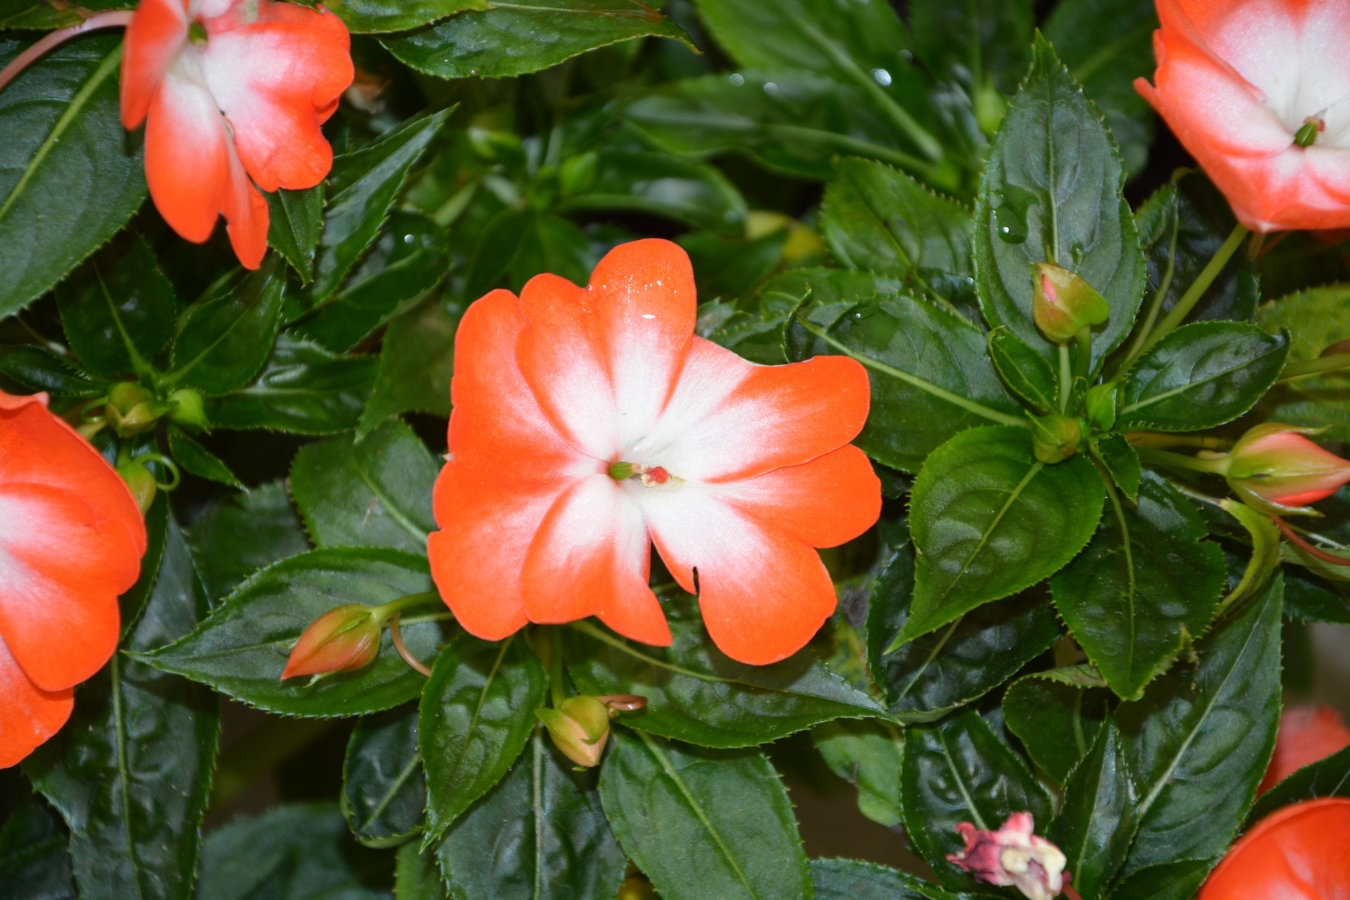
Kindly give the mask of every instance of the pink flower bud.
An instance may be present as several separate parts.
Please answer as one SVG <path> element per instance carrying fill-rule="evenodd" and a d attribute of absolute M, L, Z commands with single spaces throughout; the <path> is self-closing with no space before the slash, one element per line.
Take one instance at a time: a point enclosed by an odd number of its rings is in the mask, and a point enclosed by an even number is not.
<path fill-rule="evenodd" d="M 1321 430 L 1268 422 L 1249 430 L 1232 449 L 1226 474 L 1230 486 L 1247 504 L 1260 511 L 1276 515 L 1313 512 L 1308 505 L 1327 498 L 1350 480 L 1350 463 L 1329 452 L 1303 436 L 1317 433 Z"/>
<path fill-rule="evenodd" d="M 373 661 L 378 653 L 382 625 L 369 607 L 357 604 L 338 607 L 319 617 L 303 633 L 291 653 L 280 680 L 298 676 L 331 674 L 359 669 Z"/>
<path fill-rule="evenodd" d="M 563 754 L 580 766 L 589 768 L 599 764 L 609 735 L 610 728 L 611 708 L 598 698 L 584 695 L 567 698 L 554 709 L 543 708 L 536 710 L 536 714 L 548 731 L 554 743 Z"/>
<path fill-rule="evenodd" d="M 1033 298 L 1033 317 L 1038 329 L 1050 340 L 1060 344 L 1073 339 L 1082 329 L 1103 323 L 1109 318 L 1109 307 L 1105 299 L 1085 280 L 1073 272 L 1048 263 L 1041 263 L 1036 268 Z"/>
<path fill-rule="evenodd" d="M 1059 895 L 1064 887 L 1064 869 L 1067 859 L 1057 846 L 1033 833 L 1034 821 L 1029 811 L 1011 814 L 999 831 L 978 830 L 973 824 L 964 822 L 957 825 L 957 830 L 966 843 L 962 853 L 949 855 L 948 861 L 974 875 L 978 880 L 998 886 L 1014 886 L 1030 900 L 1048 900 Z"/>

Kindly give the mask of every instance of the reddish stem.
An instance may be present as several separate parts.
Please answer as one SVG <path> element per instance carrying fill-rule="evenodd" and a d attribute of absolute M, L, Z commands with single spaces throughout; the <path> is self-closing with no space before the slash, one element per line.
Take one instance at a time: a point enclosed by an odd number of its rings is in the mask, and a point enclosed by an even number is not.
<path fill-rule="evenodd" d="M 392 642 L 396 650 L 406 663 L 416 671 L 429 678 L 433 672 L 414 656 L 407 648 L 402 639 L 399 624 L 399 614 L 396 613 L 390 620 L 390 629 Z"/>
<path fill-rule="evenodd" d="M 0 90 L 32 63 L 51 50 L 72 38 L 90 31 L 112 27 L 126 27 L 131 21 L 134 14 L 134 10 L 112 10 L 94 14 L 79 24 L 48 33 L 21 53 L 0 71 Z"/>
<path fill-rule="evenodd" d="M 1082 898 L 1067 881 L 1063 886 L 1063 893 L 1071 900 L 1082 900 Z"/>
<path fill-rule="evenodd" d="M 1342 557 L 1331 554 L 1311 544 L 1299 535 L 1278 516 L 1272 516 L 1273 521 L 1277 524 L 1284 536 L 1290 541 L 1313 557 L 1333 565 L 1342 566 L 1350 566 L 1350 558 Z"/>

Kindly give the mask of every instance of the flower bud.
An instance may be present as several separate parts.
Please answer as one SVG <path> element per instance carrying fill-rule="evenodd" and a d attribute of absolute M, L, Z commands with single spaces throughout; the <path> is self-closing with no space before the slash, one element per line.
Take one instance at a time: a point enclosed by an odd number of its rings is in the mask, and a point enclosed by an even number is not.
<path fill-rule="evenodd" d="M 1050 340 L 1057 343 L 1067 342 L 1083 329 L 1106 322 L 1109 316 L 1109 307 L 1103 297 L 1081 277 L 1072 272 L 1048 263 L 1037 264 L 1033 298 L 1033 318 L 1040 331 Z"/>
<path fill-rule="evenodd" d="M 152 393 L 140 385 L 132 382 L 122 382 L 111 388 L 105 410 L 106 419 L 119 436 L 126 437 L 141 433 L 152 427 L 155 423 L 172 409 L 171 405 L 158 400 Z"/>
<path fill-rule="evenodd" d="M 298 676 L 333 674 L 362 668 L 374 660 L 378 652 L 382 626 L 370 607 L 359 604 L 340 606 L 319 617 L 303 633 L 291 653 L 280 680 Z"/>
<path fill-rule="evenodd" d="M 1086 411 L 1090 422 L 1101 431 L 1108 431 L 1113 427 L 1117 414 L 1117 399 L 1118 385 L 1114 383 L 1102 383 L 1089 389 L 1086 396 Z"/>
<path fill-rule="evenodd" d="M 611 709 L 598 698 L 584 695 L 567 698 L 555 708 L 543 708 L 536 710 L 536 715 L 545 726 L 558 749 L 572 761 L 583 767 L 593 767 L 599 764 L 608 738 Z"/>
<path fill-rule="evenodd" d="M 1033 834 L 1034 823 L 1032 815 L 1026 811 L 1011 814 L 998 831 L 981 830 L 965 821 L 955 827 L 966 843 L 963 852 L 947 856 L 948 861 L 974 875 L 978 880 L 998 886 L 1015 886 L 1028 900 L 1050 900 L 1060 894 L 1064 886 L 1063 870 L 1067 862 L 1065 854 L 1053 843 Z"/>
<path fill-rule="evenodd" d="M 1296 513 L 1317 514 L 1308 506 L 1331 495 L 1350 480 L 1350 463 L 1322 448 L 1303 435 L 1318 434 L 1322 430 L 1274 423 L 1267 423 L 1250 429 L 1234 446 L 1227 459 L 1226 476 L 1230 487 L 1244 502 L 1261 512 L 1277 515 Z"/>
<path fill-rule="evenodd" d="M 1078 420 L 1067 416 L 1050 415 L 1031 419 L 1034 453 L 1038 460 L 1047 464 L 1053 464 L 1069 458 L 1077 452 L 1083 433 L 1082 425 Z"/>
<path fill-rule="evenodd" d="M 189 388 L 185 388 L 174 391 L 167 400 L 171 406 L 170 419 L 177 424 L 199 429 L 209 429 L 209 421 L 206 417 L 203 398 L 200 393 Z"/>
<path fill-rule="evenodd" d="M 135 461 L 129 461 L 117 466 L 117 472 L 126 483 L 143 515 L 147 513 L 156 496 L 158 488 L 156 480 L 154 476 L 143 463 Z"/>

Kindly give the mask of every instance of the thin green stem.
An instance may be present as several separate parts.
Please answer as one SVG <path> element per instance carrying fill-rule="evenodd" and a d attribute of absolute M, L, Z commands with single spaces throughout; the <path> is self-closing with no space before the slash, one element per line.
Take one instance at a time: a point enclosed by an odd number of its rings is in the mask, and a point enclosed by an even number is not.
<path fill-rule="evenodd" d="M 1229 464 L 1229 459 L 1204 459 L 1149 447 L 1137 448 L 1141 461 L 1148 463 L 1155 463 L 1210 474 L 1223 475 Z"/>
<path fill-rule="evenodd" d="M 1340 353 L 1318 358 L 1292 363 L 1286 365 L 1279 382 L 1282 382 L 1324 372 L 1350 368 L 1350 353 Z"/>
<path fill-rule="evenodd" d="M 1091 359 L 1091 336 L 1089 328 L 1085 327 L 1077 333 L 1076 338 L 1078 351 L 1077 355 L 1075 375 L 1086 380 L 1089 374 Z"/>
<path fill-rule="evenodd" d="M 1059 369 L 1060 379 L 1059 413 L 1064 414 L 1067 409 L 1072 388 L 1072 369 L 1069 349 L 1066 344 L 1060 344 L 1058 348 L 1059 352 Z"/>
<path fill-rule="evenodd" d="M 370 613 L 382 624 L 393 616 L 407 609 L 442 601 L 437 591 L 430 591 L 409 595 L 373 608 Z"/>
<path fill-rule="evenodd" d="M 1192 447 L 1211 450 L 1225 451 L 1232 447 L 1233 441 L 1217 436 L 1188 435 L 1150 432 L 1129 432 L 1125 435 L 1129 443 L 1137 449 L 1149 448 L 1164 449 L 1175 447 Z"/>
<path fill-rule="evenodd" d="M 1243 241 L 1251 233 L 1247 228 L 1239 223 L 1233 230 L 1178 302 L 1167 314 L 1150 335 L 1141 352 L 1146 351 L 1177 327 L 1189 314 L 1221 272 Z"/>

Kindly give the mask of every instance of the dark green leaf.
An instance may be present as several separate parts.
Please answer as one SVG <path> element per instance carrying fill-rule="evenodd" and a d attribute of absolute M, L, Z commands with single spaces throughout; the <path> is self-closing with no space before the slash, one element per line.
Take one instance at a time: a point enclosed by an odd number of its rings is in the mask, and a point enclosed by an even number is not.
<path fill-rule="evenodd" d="M 689 41 L 683 30 L 651 7 L 628 0 L 533 0 L 530 4 L 507 0 L 494 0 L 486 9 L 461 13 L 422 31 L 384 40 L 384 45 L 401 61 L 419 71 L 444 79 L 475 77 L 498 78 L 524 74 L 547 68 L 593 48 L 650 35 Z"/>
<path fill-rule="evenodd" d="M 1142 468 L 1139 454 L 1123 435 L 1113 434 L 1096 440 L 1094 447 L 1096 456 L 1107 470 L 1116 486 L 1124 493 L 1131 503 L 1137 503 L 1142 474 Z"/>
<path fill-rule="evenodd" d="M 311 290 L 314 301 L 323 301 L 335 292 L 351 269 L 377 235 L 410 170 L 418 161 L 453 109 L 446 109 L 435 113 L 414 118 L 383 134 L 379 139 L 351 153 L 337 156 L 328 179 L 328 199 L 315 267 L 315 279 Z"/>
<path fill-rule="evenodd" d="M 359 719 L 348 743 L 343 771 L 342 809 L 352 831 L 362 843 L 376 847 L 394 845 L 415 834 L 422 827 L 427 794 L 418 745 L 418 711 L 415 705 L 408 705 Z"/>
<path fill-rule="evenodd" d="M 139 208 L 146 194 L 140 136 L 127 134 L 118 118 L 118 73 L 121 57 L 121 35 L 100 34 L 65 44 L 29 66 L 0 95 L 0 132 L 7 136 L 0 147 L 0 318 L 13 313 L 44 292 L 84 258 L 114 235 Z M 28 42 L 0 38 L 0 66 L 10 61 Z"/>
<path fill-rule="evenodd" d="M 942 900 L 959 900 L 958 895 L 954 895 L 916 877 L 879 864 L 848 859 L 816 859 L 810 865 L 816 900 L 931 900 L 936 897 Z"/>
<path fill-rule="evenodd" d="M 1350 746 L 1318 761 L 1305 765 L 1283 779 L 1259 797 L 1247 815 L 1244 827 L 1249 829 L 1263 818 L 1288 805 L 1308 800 L 1330 797 L 1350 797 Z"/>
<path fill-rule="evenodd" d="M 1188 860 L 1180 862 L 1147 868 L 1134 873 L 1120 881 L 1108 896 L 1109 900 L 1134 900 L 1139 897 L 1151 900 L 1191 900 L 1217 860 Z"/>
<path fill-rule="evenodd" d="M 1206 631 L 1225 583 L 1225 566 L 1221 548 L 1208 540 L 1204 521 L 1184 495 L 1150 472 L 1142 481 L 1138 505 L 1131 508 L 1115 501 L 1086 550 L 1050 581 L 1056 607 L 1073 635 L 1113 690 L 1124 699 L 1138 699 L 1146 685 L 1166 668 L 1189 641 Z"/>
<path fill-rule="evenodd" d="M 447 900 L 447 891 L 441 880 L 437 865 L 435 852 L 431 850 L 422 851 L 419 842 L 411 841 L 399 847 L 396 864 L 394 900 Z"/>
<path fill-rule="evenodd" d="M 517 293 L 531 277 L 544 272 L 556 274 L 578 284 L 586 284 L 594 264 L 589 238 L 576 225 L 555 215 L 528 210 L 506 209 L 488 222 L 479 237 L 467 278 L 467 294 L 477 296 L 505 281 L 508 288 Z"/>
<path fill-rule="evenodd" d="M 55 814 L 51 812 L 35 797 L 29 796 L 12 811 L 0 829 L 0 900 L 78 900 L 67 847 L 68 836 Z"/>
<path fill-rule="evenodd" d="M 1317 359 L 1325 347 L 1350 338 L 1350 285 L 1336 285 L 1311 289 L 1263 305 L 1258 312 L 1257 323 L 1272 334 L 1287 328 L 1291 333 L 1290 363 Z M 1300 378 L 1275 386 L 1257 408 L 1258 419 L 1314 427 L 1331 426 L 1326 438 L 1350 442 L 1350 405 L 1345 399 L 1350 388 L 1350 371 L 1340 370 Z"/>
<path fill-rule="evenodd" d="M 258 708 L 282 714 L 311 717 L 348 716 L 382 711 L 409 701 L 420 694 L 426 678 L 411 669 L 394 651 L 388 631 L 383 634 L 379 655 L 371 665 L 355 671 L 329 675 L 313 683 L 301 678 L 279 680 L 293 644 L 313 621 L 335 607 L 357 603 L 374 606 L 433 589 L 424 559 L 392 550 L 369 548 L 333 548 L 316 550 L 280 561 L 246 581 L 190 635 L 143 658 L 161 670 L 178 673 Z M 444 636 L 439 622 L 404 620 L 401 631 L 410 653 L 424 661 L 430 661 Z"/>
<path fill-rule="evenodd" d="M 458 311 L 441 298 L 433 298 L 393 320 L 384 334 L 378 370 L 372 394 L 362 415 L 357 436 L 362 439 L 389 417 L 409 412 L 422 412 L 446 417 L 450 411 L 449 386 L 453 368 L 454 336 L 458 321 Z"/>
<path fill-rule="evenodd" d="M 342 19 L 350 31 L 357 33 L 374 33 L 403 31 L 416 28 L 465 10 L 481 10 L 487 8 L 486 0 L 334 0 L 327 6 Z"/>
<path fill-rule="evenodd" d="M 629 211 L 666 216 L 694 227 L 735 236 L 745 231 L 746 203 L 737 188 L 715 167 L 656 152 L 618 150 L 604 150 L 596 154 L 588 154 L 584 166 L 593 167 L 594 174 L 569 191 L 565 189 L 558 208 L 562 211 Z"/>
<path fill-rule="evenodd" d="M 98 374 L 112 377 L 133 373 L 143 376 L 151 371 L 150 361 L 165 348 L 173 335 L 178 309 L 173 289 L 159 269 L 153 253 L 144 239 L 137 235 L 113 242 L 60 284 L 55 291 L 67 342 L 86 368 Z"/>
<path fill-rule="evenodd" d="M 144 515 L 147 535 L 147 549 L 142 558 L 140 574 L 135 584 L 118 598 L 119 611 L 124 639 L 133 631 L 157 581 L 168 540 L 170 514 L 168 498 L 164 492 L 158 492 L 156 498 Z M 174 529 L 177 533 L 176 523 Z"/>
<path fill-rule="evenodd" d="M 248 387 L 207 404 L 207 416 L 214 426 L 227 429 L 264 429 L 311 435 L 326 435 L 354 428 L 359 421 L 366 399 L 370 395 L 378 364 L 375 357 L 341 357 L 329 353 L 318 346 L 294 340 L 282 334 L 257 381 Z"/>
<path fill-rule="evenodd" d="M 312 188 L 301 190 L 278 189 L 275 193 L 266 194 L 270 216 L 268 243 L 279 252 L 299 275 L 303 283 L 314 280 L 314 260 L 324 222 L 325 186 L 322 182 Z"/>
<path fill-rule="evenodd" d="M 167 438 L 170 453 L 178 464 L 188 473 L 238 489 L 244 489 L 244 486 L 223 462 L 207 450 L 183 430 L 171 425 L 167 430 Z"/>
<path fill-rule="evenodd" d="M 214 602 L 223 598 L 257 570 L 277 560 L 303 552 L 310 548 L 300 520 L 292 508 L 284 487 L 279 481 L 255 487 L 252 492 L 216 499 L 193 524 L 188 535 L 197 567 L 210 598 Z"/>
<path fill-rule="evenodd" d="M 696 232 L 680 236 L 676 241 L 688 254 L 694 269 L 697 294 L 704 298 L 736 298 L 748 296 L 781 265 L 783 250 L 788 237 L 787 230 L 778 230 L 754 239 L 728 239 L 710 232 Z"/>
<path fill-rule="evenodd" d="M 75 878 L 85 900 L 136 898 L 163 900 L 191 898 L 199 844 L 199 830 L 208 802 L 219 728 L 219 700 L 208 689 L 115 653 L 107 668 L 81 687 L 71 723 L 25 762 L 25 771 L 71 826 L 70 850 Z M 188 633 L 206 613 L 207 604 L 193 568 L 188 546 L 171 519 L 163 559 L 150 599 L 125 644 L 130 651 L 150 651 Z"/>
<path fill-rule="evenodd" d="M 1306 568 L 1291 565 L 1284 568 L 1285 585 L 1285 617 L 1300 622 L 1329 622 L 1350 624 L 1350 592 L 1344 584 L 1324 580 L 1315 576 Z"/>
<path fill-rule="evenodd" d="M 543 705 L 549 677 L 524 638 L 517 636 L 498 643 L 486 642 L 466 634 L 458 636 L 439 656 L 425 690 L 419 713 L 419 740 L 425 767 L 429 798 L 427 804 L 427 846 L 509 770 L 527 742 L 536 722 L 535 710 Z"/>
<path fill-rule="evenodd" d="M 1221 425 L 1249 411 L 1282 373 L 1291 346 L 1288 331 L 1272 335 L 1253 325 L 1234 322 L 1201 322 L 1181 327 L 1158 342 L 1133 365 L 1120 389 L 1117 427 L 1122 430 L 1195 431 Z"/>
<path fill-rule="evenodd" d="M 1012 812 L 1029 811 L 1037 822 L 1050 822 L 1050 800 L 1023 760 L 1010 749 L 975 711 L 965 711 L 939 724 L 907 728 L 901 787 L 905 827 L 913 842 L 944 884 L 958 888 L 976 887 L 974 879 L 946 860 L 947 855 L 960 852 L 965 845 L 955 829 L 959 822 L 972 822 L 979 829 L 996 830 Z"/>
<path fill-rule="evenodd" d="M 704 746 L 741 747 L 764 743 L 838 717 L 870 717 L 882 713 L 874 701 L 828 671 L 818 659 L 805 650 L 781 662 L 766 666 L 740 664 L 721 653 L 708 637 L 690 599 L 664 604 L 674 640 L 669 649 L 632 644 L 590 623 L 575 624 L 567 636 L 578 652 L 568 653 L 569 670 L 581 691 L 594 695 L 640 694 L 649 700 L 645 710 L 624 718 L 634 728 Z"/>
<path fill-rule="evenodd" d="M 435 528 L 431 507 L 432 490 L 438 468 L 422 441 L 401 421 L 387 423 L 358 443 L 343 435 L 301 448 L 291 468 L 291 490 L 308 531 L 317 546 L 376 546 L 426 553 L 427 534 Z"/>
<path fill-rule="evenodd" d="M 279 257 L 274 256 L 239 282 L 219 281 L 182 316 L 173 344 L 171 381 L 184 383 L 212 396 L 225 394 L 247 385 L 265 364 L 276 336 L 287 287 L 286 276 Z"/>
<path fill-rule="evenodd" d="M 1139 702 L 1121 704 L 1117 714 L 1126 762 L 1137 783 L 1139 828 L 1124 869 L 1125 877 L 1168 863 L 1214 857 L 1228 847 L 1242 821 L 1271 756 L 1280 709 L 1280 634 L 1282 582 L 1278 577 L 1238 615 L 1220 623 L 1197 648 L 1199 667 L 1181 666 L 1154 683 Z"/>
<path fill-rule="evenodd" d="M 1030 46 L 1035 19 L 1032 0 L 966 0 L 957 4 L 944 0 L 914 0 L 909 4 L 916 56 L 934 73 L 945 80 L 956 81 L 969 91 L 998 91 L 1011 94 L 1015 90 L 1030 61 Z"/>
<path fill-rule="evenodd" d="M 1054 781 L 1063 784 L 1082 758 L 1086 756 L 1106 715 L 1108 695 L 1104 682 L 1087 665 L 1057 669 L 1024 677 L 1013 683 L 1004 695 L 1002 709 L 1006 728 L 1020 740 L 1030 756 Z"/>
<path fill-rule="evenodd" d="M 197 900 L 389 900 L 389 859 L 383 854 L 360 847 L 352 839 L 336 805 L 285 805 L 254 817 L 234 821 L 212 832 L 204 842 Z"/>
<path fill-rule="evenodd" d="M 901 823 L 900 772 L 904 741 L 902 730 L 895 724 L 881 720 L 871 721 L 834 720 L 812 729 L 812 737 L 825 762 L 835 774 L 855 785 L 858 790 L 858 808 L 868 818 L 888 828 Z"/>
<path fill-rule="evenodd" d="M 588 900 L 615 896 L 624 877 L 626 859 L 609 828 L 600 801 L 595 770 L 579 771 L 550 745 L 539 728 L 508 775 L 452 825 L 437 852 L 443 873 L 456 900 Z"/>
<path fill-rule="evenodd" d="M 1005 425 L 1021 424 L 1020 407 L 1004 387 L 990 361 L 982 332 L 962 317 L 922 300 L 901 296 L 854 303 L 843 302 L 812 304 L 798 311 L 787 327 L 788 358 L 798 360 L 821 354 L 845 354 L 867 366 L 871 382 L 871 412 L 857 443 L 873 458 L 890 467 L 916 473 L 931 452 L 961 430 L 995 421 Z"/>
<path fill-rule="evenodd" d="M 961 432 L 929 456 L 911 492 L 910 523 L 918 556 L 913 597 L 907 620 L 896 641 L 910 640 L 956 620 L 981 604 L 1008 596 L 1036 584 L 1066 565 L 1088 541 L 1101 518 L 1104 497 L 1101 480 L 1093 465 L 1080 455 L 1049 466 L 1034 459 L 1029 430 L 1009 427 L 987 427 Z"/>
<path fill-rule="evenodd" d="M 106 393 L 107 386 L 77 366 L 71 361 L 58 356 L 48 349 L 27 345 L 0 347 L 0 374 L 34 391 L 45 391 L 56 397 L 76 397 L 93 398 Z"/>
<path fill-rule="evenodd" d="M 1047 831 L 1047 837 L 1063 851 L 1069 860 L 1065 871 L 1072 873 L 1072 885 L 1084 900 L 1094 900 L 1105 895 L 1108 885 L 1125 860 L 1136 825 L 1134 815 L 1137 802 L 1133 781 L 1121 753 L 1119 732 L 1110 720 L 1098 732 L 1091 749 L 1065 784 L 1064 803 L 1058 815 Z"/>
<path fill-rule="evenodd" d="M 1111 318 L 1093 331 L 1094 364 L 1122 342 L 1131 329 L 1145 289 L 1145 265 L 1130 207 L 1121 195 L 1123 171 L 1118 153 L 1098 114 L 1044 40 L 1038 37 L 1031 72 L 1011 104 L 990 150 L 976 209 L 975 263 L 977 288 L 982 308 L 992 325 L 1004 325 L 1029 345 L 1049 355 L 1051 347 L 1037 330 L 1031 315 L 1034 263 L 1049 261 L 1076 272 L 1108 300 Z"/>
<path fill-rule="evenodd" d="M 601 770 L 600 794 L 612 828 L 626 852 L 650 879 L 663 900 L 772 900 L 791 897 L 810 897 L 810 875 L 788 796 L 767 758 L 755 751 L 716 751 L 682 746 L 640 733 L 635 736 L 625 733 L 611 738 L 614 746 Z"/>
<path fill-rule="evenodd" d="M 1029 346 L 1004 326 L 1000 326 L 987 335 L 990 356 L 999 374 L 1010 390 L 1042 414 L 1058 411 L 1058 385 L 1055 371 L 1045 357 Z"/>

